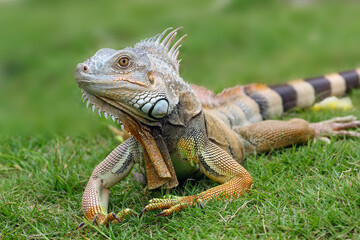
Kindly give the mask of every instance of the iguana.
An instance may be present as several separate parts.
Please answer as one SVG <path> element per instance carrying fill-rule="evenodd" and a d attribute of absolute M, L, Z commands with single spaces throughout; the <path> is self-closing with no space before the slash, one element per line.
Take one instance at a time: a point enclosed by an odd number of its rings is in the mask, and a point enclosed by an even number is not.
<path fill-rule="evenodd" d="M 94 170 L 86 187 L 82 200 L 82 208 L 86 218 L 91 221 L 103 224 L 121 220 L 127 215 L 132 214 L 131 209 L 124 209 L 117 214 L 108 212 L 109 188 L 122 180 L 128 175 L 135 163 L 140 164 L 146 176 L 148 189 L 161 188 L 172 188 L 178 185 L 178 179 L 194 178 L 203 174 L 221 184 L 206 191 L 193 196 L 186 196 L 173 199 L 152 199 L 140 213 L 157 209 L 162 210 L 158 215 L 168 215 L 195 204 L 202 204 L 207 200 L 221 196 L 236 198 L 249 191 L 252 184 L 252 178 L 246 169 L 240 165 L 247 153 L 267 151 L 295 144 L 305 143 L 314 138 L 326 135 L 334 135 L 360 137 L 360 132 L 345 130 L 360 127 L 360 121 L 351 116 L 315 123 L 310 123 L 301 119 L 285 121 L 267 119 L 279 116 L 284 112 L 295 107 L 303 108 L 310 106 L 316 101 L 329 96 L 341 96 L 360 85 L 360 69 L 337 73 L 270 86 L 255 84 L 230 88 L 217 95 L 207 89 L 186 83 L 179 75 L 179 56 L 180 43 L 187 35 L 182 36 L 175 42 L 176 36 L 181 27 L 168 33 L 170 29 L 122 50 L 101 49 L 92 57 L 77 65 L 75 73 L 76 82 L 82 91 L 84 100 L 106 118 L 110 116 L 119 123 L 132 136 L 114 149 Z"/>

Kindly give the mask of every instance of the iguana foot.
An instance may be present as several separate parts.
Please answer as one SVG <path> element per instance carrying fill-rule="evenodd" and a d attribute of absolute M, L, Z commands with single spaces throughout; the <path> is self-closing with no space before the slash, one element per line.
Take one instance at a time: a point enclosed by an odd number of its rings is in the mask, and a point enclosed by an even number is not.
<path fill-rule="evenodd" d="M 107 215 L 100 213 L 96 214 L 92 217 L 91 218 L 87 216 L 88 219 L 91 220 L 92 224 L 94 224 L 98 223 L 102 225 L 107 225 L 110 223 L 122 222 L 123 219 L 127 216 L 132 215 L 136 216 L 137 214 L 132 210 L 128 208 L 127 208 L 125 209 L 124 209 L 117 214 L 116 214 L 112 212 Z M 82 222 L 79 226 L 80 229 L 84 224 Z"/>
<path fill-rule="evenodd" d="M 360 137 L 360 132 L 353 131 L 349 131 L 346 129 L 349 129 L 360 128 L 360 122 L 356 117 L 352 116 L 347 116 L 345 117 L 339 117 L 331 119 L 326 121 L 322 121 L 317 123 L 313 123 L 312 122 L 311 127 L 313 127 L 315 131 L 315 138 L 319 138 L 329 136 L 335 136 L 356 137 Z"/>
<path fill-rule="evenodd" d="M 196 204 L 200 205 L 203 209 L 204 206 L 203 201 L 199 199 L 194 196 L 189 196 L 185 197 L 178 197 L 175 199 L 169 199 L 155 198 L 150 200 L 149 202 L 141 212 L 140 214 L 140 218 L 145 212 L 159 209 L 164 210 L 159 213 L 155 216 L 168 216 L 185 208 L 194 206 Z"/>

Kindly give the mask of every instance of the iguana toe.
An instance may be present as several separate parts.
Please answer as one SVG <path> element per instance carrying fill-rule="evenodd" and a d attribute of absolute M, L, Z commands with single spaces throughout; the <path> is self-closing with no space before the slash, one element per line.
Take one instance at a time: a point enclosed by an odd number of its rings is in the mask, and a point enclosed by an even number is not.
<path fill-rule="evenodd" d="M 178 212 L 185 208 L 189 206 L 189 204 L 187 203 L 179 203 L 177 204 L 176 204 L 167 209 L 165 209 L 161 212 L 156 215 L 156 217 L 159 216 L 168 216 L 176 212 Z"/>
<path fill-rule="evenodd" d="M 171 206 L 179 203 L 179 200 L 177 199 L 169 199 L 153 198 L 155 199 L 151 199 L 149 202 L 141 212 L 140 214 L 140 218 L 145 212 L 159 209 L 163 209 L 170 208 Z"/>
<path fill-rule="evenodd" d="M 360 133 L 355 131 L 350 131 L 347 129 L 351 129 L 360 128 L 360 121 L 358 120 L 353 116 L 345 116 L 347 117 L 342 117 L 334 118 L 329 120 L 311 124 L 315 131 L 315 136 L 316 138 L 320 138 L 326 136 L 336 136 L 355 137 L 360 138 Z"/>
<path fill-rule="evenodd" d="M 149 201 L 149 205 L 148 203 L 142 211 L 141 210 L 140 216 L 142 216 L 145 212 L 155 210 L 163 210 L 155 216 L 168 216 L 185 208 L 194 206 L 195 204 L 199 204 L 202 209 L 204 206 L 203 201 L 199 199 L 197 199 L 193 196 L 189 196 L 187 197 L 180 197 L 176 199 L 166 199 L 156 198 Z"/>
<path fill-rule="evenodd" d="M 128 208 L 122 210 L 117 214 L 113 213 L 115 212 L 110 212 L 107 216 L 103 214 L 100 213 L 95 215 L 92 220 L 92 224 L 94 224 L 98 223 L 102 225 L 107 225 L 110 223 L 122 222 L 123 219 L 127 216 L 131 215 L 136 216 L 136 213 L 132 210 Z M 79 228 L 83 226 L 84 225 L 80 226 L 81 225 L 80 223 Z"/>

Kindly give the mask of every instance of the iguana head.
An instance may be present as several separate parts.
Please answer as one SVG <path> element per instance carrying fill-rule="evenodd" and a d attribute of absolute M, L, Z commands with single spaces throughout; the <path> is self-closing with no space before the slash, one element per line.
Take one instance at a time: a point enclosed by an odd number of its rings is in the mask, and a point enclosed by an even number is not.
<path fill-rule="evenodd" d="M 121 50 L 107 49 L 101 49 L 93 56 L 84 62 L 77 65 L 75 73 L 75 78 L 79 86 L 82 90 L 84 99 L 88 101 L 86 105 L 93 104 L 93 112 L 97 107 L 100 115 L 103 111 L 105 116 L 110 115 L 115 119 L 123 121 L 123 115 L 134 118 L 142 123 L 150 125 L 158 125 L 160 120 L 164 118 L 170 114 L 179 101 L 179 91 L 183 91 L 184 88 L 191 91 L 189 85 L 184 82 L 179 75 L 179 66 L 180 60 L 177 59 L 181 41 L 186 35 L 182 36 L 179 40 L 172 45 L 180 27 L 166 35 L 169 29 L 151 38 L 139 42 L 133 47 L 129 47 Z"/>

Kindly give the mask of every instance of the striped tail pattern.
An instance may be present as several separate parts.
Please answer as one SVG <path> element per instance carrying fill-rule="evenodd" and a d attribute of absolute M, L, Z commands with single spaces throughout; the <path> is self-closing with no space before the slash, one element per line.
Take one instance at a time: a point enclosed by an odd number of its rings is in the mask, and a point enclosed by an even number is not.
<path fill-rule="evenodd" d="M 325 75 L 317 77 L 290 81 L 283 84 L 275 85 L 253 84 L 226 89 L 221 93 L 216 95 L 212 92 L 202 87 L 191 85 L 192 88 L 202 104 L 204 111 L 209 114 L 215 115 L 229 126 L 241 126 L 271 118 L 280 116 L 285 112 L 294 108 L 303 108 L 312 106 L 314 103 L 330 96 L 335 96 L 339 97 L 344 95 L 352 89 L 360 87 L 360 67 L 353 70 Z"/>
<path fill-rule="evenodd" d="M 339 97 L 349 93 L 351 89 L 360 87 L 360 67 L 358 69 L 316 77 L 291 81 L 284 84 L 274 85 L 269 86 L 253 84 L 245 87 L 246 94 L 252 98 L 259 106 L 261 115 L 266 119 L 275 116 L 279 116 L 283 113 L 293 108 L 303 108 L 312 106 L 316 102 L 320 101 L 329 96 L 335 96 Z M 279 101 L 281 102 L 281 106 L 278 105 Z"/>

